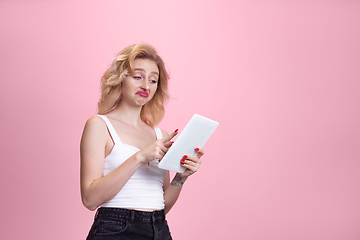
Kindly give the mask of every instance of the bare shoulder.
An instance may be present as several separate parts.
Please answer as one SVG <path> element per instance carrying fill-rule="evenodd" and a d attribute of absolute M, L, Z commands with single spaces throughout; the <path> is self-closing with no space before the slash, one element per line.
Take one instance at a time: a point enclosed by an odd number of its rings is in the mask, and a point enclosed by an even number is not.
<path fill-rule="evenodd" d="M 99 129 L 97 128 L 102 129 L 106 128 L 106 124 L 104 120 L 100 117 L 96 115 L 93 116 L 87 120 L 86 125 L 85 123 L 85 128 L 97 129 Z"/>
<path fill-rule="evenodd" d="M 87 120 L 86 124 L 88 124 L 88 123 L 92 125 L 94 124 L 95 125 L 101 124 L 105 125 L 105 123 L 103 119 L 99 116 L 97 115 L 95 115 L 93 116 Z"/>
<path fill-rule="evenodd" d="M 87 120 L 87 121 L 84 128 L 83 137 L 86 136 L 94 136 L 99 137 L 103 135 L 103 137 L 106 136 L 106 124 L 102 118 L 96 115 Z"/>

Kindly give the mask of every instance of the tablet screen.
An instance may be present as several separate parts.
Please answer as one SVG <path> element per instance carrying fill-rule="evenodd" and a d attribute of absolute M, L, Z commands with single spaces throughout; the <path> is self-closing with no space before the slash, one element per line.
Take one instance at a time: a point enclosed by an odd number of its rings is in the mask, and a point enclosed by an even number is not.
<path fill-rule="evenodd" d="M 176 140 L 160 162 L 158 166 L 163 169 L 170 170 L 176 172 L 182 173 L 185 171 L 185 167 L 181 166 L 180 161 L 184 155 L 188 155 L 195 156 L 196 154 L 195 148 L 202 148 L 218 126 L 220 124 L 215 121 L 197 114 L 194 114 Z"/>

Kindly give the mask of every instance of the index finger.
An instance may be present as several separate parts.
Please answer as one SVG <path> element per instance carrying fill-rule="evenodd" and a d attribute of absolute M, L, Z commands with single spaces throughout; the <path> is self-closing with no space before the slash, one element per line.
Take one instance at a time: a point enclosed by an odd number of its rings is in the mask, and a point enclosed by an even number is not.
<path fill-rule="evenodd" d="M 164 143 L 168 142 L 174 137 L 178 134 L 178 129 L 177 129 L 170 134 L 162 138 L 162 142 Z"/>

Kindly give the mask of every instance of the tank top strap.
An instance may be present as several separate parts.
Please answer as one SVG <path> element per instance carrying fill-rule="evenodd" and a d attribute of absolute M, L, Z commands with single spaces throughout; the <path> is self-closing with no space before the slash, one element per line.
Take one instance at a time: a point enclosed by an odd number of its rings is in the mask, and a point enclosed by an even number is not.
<path fill-rule="evenodd" d="M 109 120 L 105 115 L 97 115 L 100 117 L 104 120 L 106 124 L 112 138 L 115 144 L 118 143 L 122 143 L 118 135 L 113 126 Z"/>
<path fill-rule="evenodd" d="M 156 134 L 157 139 L 161 139 L 163 137 L 162 132 L 160 128 L 154 127 Z"/>

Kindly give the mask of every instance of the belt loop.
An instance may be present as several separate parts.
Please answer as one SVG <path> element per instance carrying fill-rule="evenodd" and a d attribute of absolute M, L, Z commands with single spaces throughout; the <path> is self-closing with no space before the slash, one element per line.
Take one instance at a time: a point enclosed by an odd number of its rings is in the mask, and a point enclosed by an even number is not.
<path fill-rule="evenodd" d="M 131 221 L 134 221 L 135 219 L 135 211 L 131 210 L 130 209 Z"/>
<path fill-rule="evenodd" d="M 153 211 L 152 214 L 152 222 L 155 222 L 156 217 L 155 216 L 156 211 Z"/>

